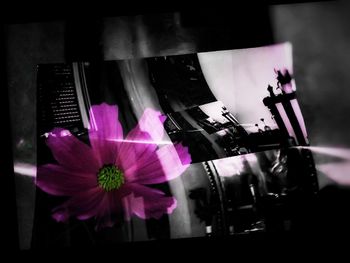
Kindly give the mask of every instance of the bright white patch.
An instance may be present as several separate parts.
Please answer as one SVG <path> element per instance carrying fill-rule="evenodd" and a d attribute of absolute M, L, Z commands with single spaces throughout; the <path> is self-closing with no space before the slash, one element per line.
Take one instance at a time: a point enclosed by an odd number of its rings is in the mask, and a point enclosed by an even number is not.
<path fill-rule="evenodd" d="M 62 130 L 60 133 L 60 137 L 71 136 L 71 133 L 67 130 Z"/>
<path fill-rule="evenodd" d="M 121 142 L 132 143 L 148 144 L 165 145 L 169 145 L 174 144 L 170 141 L 151 141 L 135 140 L 118 139 L 106 139 L 109 141 Z"/>
<path fill-rule="evenodd" d="M 14 171 L 17 175 L 18 174 L 35 178 L 37 173 L 37 168 L 36 166 L 31 164 L 25 163 L 16 162 L 14 165 Z"/>
<path fill-rule="evenodd" d="M 303 146 L 299 148 L 303 148 L 311 150 L 314 153 L 324 154 L 326 155 L 333 156 L 346 159 L 346 160 L 350 160 L 350 150 L 349 148 L 331 147 L 327 147 L 309 146 Z"/>

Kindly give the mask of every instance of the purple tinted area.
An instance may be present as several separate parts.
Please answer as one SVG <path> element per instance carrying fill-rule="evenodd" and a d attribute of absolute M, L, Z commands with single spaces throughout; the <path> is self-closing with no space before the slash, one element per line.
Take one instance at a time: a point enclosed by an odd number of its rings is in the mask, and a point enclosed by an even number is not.
<path fill-rule="evenodd" d="M 147 108 L 135 128 L 123 139 L 122 127 L 118 120 L 118 107 L 104 104 L 92 106 L 90 112 L 90 127 L 89 136 L 91 147 L 82 142 L 65 130 L 61 129 L 54 129 L 50 134 L 47 140 L 47 144 L 51 150 L 58 164 L 47 164 L 39 167 L 36 182 L 37 186 L 49 194 L 69 197 L 68 201 L 53 210 L 53 218 L 59 222 L 65 222 L 70 216 L 82 220 L 95 218 L 97 222 L 96 229 L 114 225 L 114 215 L 124 213 L 125 219 L 130 219 L 134 215 L 144 219 L 151 218 L 159 219 L 163 214 L 171 214 L 176 207 L 176 199 L 150 187 L 144 185 L 163 183 L 180 176 L 190 164 L 191 160 L 188 149 L 180 144 L 175 145 L 169 144 L 159 147 L 157 142 L 161 141 L 164 134 L 163 123 L 165 119 L 161 117 L 161 113 Z M 125 177 L 125 183 L 118 189 L 106 193 L 98 184 L 97 177 L 99 169 L 105 164 L 114 164 L 121 170 Z"/>

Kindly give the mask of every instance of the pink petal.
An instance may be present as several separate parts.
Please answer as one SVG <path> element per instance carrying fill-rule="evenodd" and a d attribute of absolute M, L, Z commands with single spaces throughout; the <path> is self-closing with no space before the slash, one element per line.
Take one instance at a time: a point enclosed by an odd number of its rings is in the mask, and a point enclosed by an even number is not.
<path fill-rule="evenodd" d="M 69 131 L 59 128 L 55 128 L 50 134 L 46 142 L 48 146 L 51 150 L 54 157 L 59 164 L 64 167 L 72 171 L 87 172 L 98 172 L 99 166 L 95 157 L 94 153 L 90 147 L 79 140 L 75 136 L 71 135 Z"/>
<path fill-rule="evenodd" d="M 112 227 L 114 224 L 122 219 L 122 205 L 120 196 L 114 192 L 110 192 L 106 194 L 105 194 L 101 202 L 101 203 L 97 209 L 96 214 L 97 223 L 96 224 L 95 230 L 99 230 L 106 227 Z"/>
<path fill-rule="evenodd" d="M 136 163 L 125 171 L 125 176 L 132 182 L 136 182 L 142 184 L 154 184 L 166 182 L 175 178 L 179 176 L 187 169 L 191 162 L 191 157 L 188 152 L 188 148 L 181 145 L 180 143 L 176 145 L 171 145 L 163 146 L 158 150 L 149 158 L 142 161 Z"/>
<path fill-rule="evenodd" d="M 118 146 L 120 143 L 120 141 L 123 137 L 123 132 L 122 127 L 118 119 L 118 107 L 109 105 L 105 103 L 100 104 L 102 105 L 95 105 L 91 107 L 90 112 L 90 124 L 89 137 L 92 148 L 96 155 L 100 165 L 101 166 L 105 164 L 114 164 L 118 152 Z"/>
<path fill-rule="evenodd" d="M 155 111 L 149 108 L 146 108 L 144 112 L 140 119 L 136 128 L 149 134 L 153 141 L 161 141 L 164 135 L 164 128 L 163 123 L 165 120 L 164 115 L 157 111 Z"/>
<path fill-rule="evenodd" d="M 67 221 L 69 217 L 75 217 L 81 220 L 85 220 L 92 217 L 96 216 L 101 208 L 101 204 L 106 205 L 105 203 L 102 203 L 103 199 L 107 193 L 106 193 L 101 189 L 97 187 L 97 188 L 90 189 L 86 191 L 83 191 L 76 195 L 71 198 L 61 206 L 57 207 L 53 210 L 53 218 L 59 222 L 63 222 Z"/>
<path fill-rule="evenodd" d="M 122 166 L 123 170 L 127 169 L 135 163 L 140 161 L 140 158 L 147 159 L 158 147 L 157 145 L 162 138 L 163 138 L 164 132 L 163 122 L 165 121 L 164 115 L 161 115 L 161 113 L 148 108 L 144 112 L 135 128 L 130 131 L 126 137 L 124 142 L 121 144 L 118 157 L 117 164 L 118 165 Z"/>
<path fill-rule="evenodd" d="M 171 214 L 177 205 L 177 200 L 173 197 L 168 197 L 161 191 L 137 184 L 130 184 L 130 188 L 132 189 L 133 193 L 127 197 L 128 207 L 128 213 L 127 218 L 133 214 L 143 219 L 147 219 L 152 218 L 158 219 L 165 214 Z"/>
<path fill-rule="evenodd" d="M 164 124 L 165 120 L 166 122 L 167 116 L 166 115 L 162 115 L 159 117 L 161 122 Z"/>
<path fill-rule="evenodd" d="M 128 183 L 124 185 L 119 189 L 115 191 L 108 192 L 105 196 L 98 212 L 98 216 L 102 217 L 103 216 L 107 214 L 119 213 L 121 209 L 122 205 L 122 201 L 121 203 L 122 198 L 126 196 L 131 194 L 131 190 Z"/>
<path fill-rule="evenodd" d="M 121 167 L 124 171 L 136 164 L 141 163 L 147 160 L 153 156 L 158 148 L 158 145 L 152 142 L 149 134 L 143 132 L 136 128 L 131 131 L 126 139 L 127 140 L 120 145 L 120 149 L 117 162 L 117 165 Z"/>
<path fill-rule="evenodd" d="M 52 164 L 49 164 L 38 167 L 36 181 L 37 186 L 46 192 L 53 195 L 66 196 L 70 196 L 82 191 L 97 187 L 97 180 L 96 174 L 92 173 L 86 173 L 71 171 L 61 166 Z"/>

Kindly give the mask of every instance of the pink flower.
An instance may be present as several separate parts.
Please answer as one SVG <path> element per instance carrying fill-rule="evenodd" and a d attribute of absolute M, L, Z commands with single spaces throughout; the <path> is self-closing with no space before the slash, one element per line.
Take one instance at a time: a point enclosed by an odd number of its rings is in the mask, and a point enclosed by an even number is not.
<path fill-rule="evenodd" d="M 67 130 L 56 128 L 51 132 L 47 140 L 47 144 L 58 164 L 47 164 L 38 168 L 36 184 L 44 191 L 52 195 L 71 197 L 66 202 L 53 210 L 53 218 L 60 222 L 64 222 L 70 217 L 75 217 L 81 220 L 92 218 L 97 219 L 97 228 L 113 225 L 121 215 L 128 221 L 133 214 L 143 219 L 154 218 L 158 219 L 164 214 L 170 214 L 176 207 L 176 199 L 147 185 L 163 183 L 180 176 L 192 161 L 187 148 L 179 144 L 168 144 L 159 148 L 157 143 L 162 140 L 164 130 L 163 125 L 164 119 L 159 112 L 150 109 L 146 109 L 137 126 L 123 139 L 123 130 L 118 118 L 118 107 L 105 104 L 92 106 L 90 112 L 90 127 L 89 134 L 90 146 L 84 143 L 73 136 Z"/>

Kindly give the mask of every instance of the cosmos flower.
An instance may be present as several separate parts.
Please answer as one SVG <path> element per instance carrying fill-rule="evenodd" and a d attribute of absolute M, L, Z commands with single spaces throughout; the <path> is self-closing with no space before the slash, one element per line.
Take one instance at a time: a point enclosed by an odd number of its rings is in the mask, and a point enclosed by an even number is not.
<path fill-rule="evenodd" d="M 36 183 L 39 188 L 52 195 L 70 197 L 67 201 L 53 210 L 53 218 L 59 222 L 65 222 L 71 217 L 75 217 L 80 220 L 95 218 L 97 222 L 96 229 L 114 225 L 119 218 L 130 220 L 131 216 L 135 215 L 143 219 L 154 218 L 159 219 L 162 215 L 172 213 L 177 204 L 175 197 L 166 196 L 164 192 L 151 187 L 150 185 L 164 183 L 181 175 L 190 164 L 191 158 L 186 147 L 179 144 L 164 143 L 165 145 L 159 146 L 164 135 L 163 118 L 161 114 L 151 109 L 146 109 L 135 128 L 134 127 L 124 139 L 122 126 L 118 120 L 118 107 L 104 104 L 91 106 L 90 114 L 89 145 L 84 143 L 71 134 L 68 130 L 57 128 L 50 132 L 46 142 L 58 164 L 46 164 L 38 168 Z"/>

